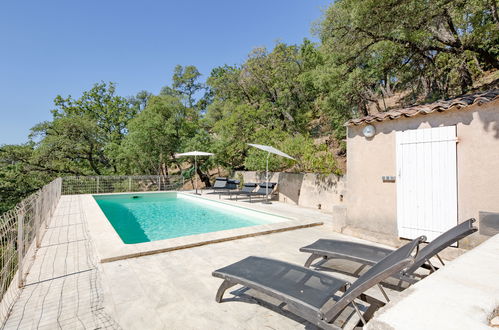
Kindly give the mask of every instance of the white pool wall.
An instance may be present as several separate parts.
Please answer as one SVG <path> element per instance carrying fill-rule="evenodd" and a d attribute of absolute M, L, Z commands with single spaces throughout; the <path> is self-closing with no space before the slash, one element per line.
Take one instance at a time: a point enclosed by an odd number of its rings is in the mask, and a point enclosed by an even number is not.
<path fill-rule="evenodd" d="M 177 198 L 187 199 L 192 201 L 210 206 L 215 206 L 216 204 L 217 208 L 221 208 L 227 211 L 235 212 L 239 214 L 254 218 L 259 218 L 264 221 L 268 223 L 274 223 L 292 220 L 294 220 L 286 217 L 278 216 L 259 211 L 237 206 L 230 205 L 226 203 L 205 199 L 205 198 L 184 193 L 177 193 Z"/>

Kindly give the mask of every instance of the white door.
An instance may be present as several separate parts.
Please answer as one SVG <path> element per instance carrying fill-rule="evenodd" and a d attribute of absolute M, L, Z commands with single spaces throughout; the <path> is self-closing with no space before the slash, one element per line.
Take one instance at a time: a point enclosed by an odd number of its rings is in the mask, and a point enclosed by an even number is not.
<path fill-rule="evenodd" d="M 411 239 L 424 234 L 430 241 L 443 232 L 457 224 L 457 194 L 456 161 L 456 126 L 451 126 L 434 128 L 410 130 L 396 133 L 397 175 L 397 217 L 399 236 Z"/>

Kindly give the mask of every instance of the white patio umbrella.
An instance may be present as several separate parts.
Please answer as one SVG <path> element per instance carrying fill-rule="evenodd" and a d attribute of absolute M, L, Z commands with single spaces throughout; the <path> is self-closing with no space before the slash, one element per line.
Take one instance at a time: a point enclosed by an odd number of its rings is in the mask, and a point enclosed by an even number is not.
<path fill-rule="evenodd" d="M 192 152 L 180 153 L 175 154 L 175 157 L 181 157 L 194 156 L 195 160 L 195 172 L 194 177 L 197 173 L 197 156 L 212 156 L 215 154 L 206 152 L 198 151 L 190 151 Z M 197 190 L 197 180 L 195 180 L 195 188 L 196 194 L 198 193 Z"/>
<path fill-rule="evenodd" d="M 267 152 L 266 165 L 266 202 L 268 202 L 268 185 L 269 181 L 268 170 L 268 164 L 270 153 L 271 153 L 290 159 L 295 160 L 294 158 L 283 152 L 271 146 L 256 144 L 247 144 L 249 145 Z"/>

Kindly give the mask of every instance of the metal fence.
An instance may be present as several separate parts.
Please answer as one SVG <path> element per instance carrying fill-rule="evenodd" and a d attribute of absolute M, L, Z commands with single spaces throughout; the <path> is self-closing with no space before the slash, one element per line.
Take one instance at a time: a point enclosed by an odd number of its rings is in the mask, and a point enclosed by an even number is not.
<path fill-rule="evenodd" d="M 24 286 L 26 277 L 33 263 L 36 251 L 40 246 L 41 241 L 49 224 L 56 207 L 62 195 L 125 192 L 152 191 L 179 190 L 184 186 L 184 178 L 180 176 L 86 176 L 84 177 L 72 177 L 58 178 L 23 200 L 13 208 L 0 216 L 0 326 L 7 319 L 9 312 L 19 295 L 20 289 Z"/>
<path fill-rule="evenodd" d="M 85 194 L 128 192 L 151 191 L 155 191 L 178 190 L 182 188 L 184 184 L 184 180 L 183 176 L 151 176 L 84 176 L 64 177 L 62 183 L 62 195 Z"/>
<path fill-rule="evenodd" d="M 61 189 L 62 179 L 58 178 L 23 200 L 13 208 L 0 216 L 0 320 L 5 320 L 11 307 L 17 298 L 20 289 L 23 285 L 27 274 L 33 262 L 36 249 L 40 247 L 40 243 L 61 195 Z"/>

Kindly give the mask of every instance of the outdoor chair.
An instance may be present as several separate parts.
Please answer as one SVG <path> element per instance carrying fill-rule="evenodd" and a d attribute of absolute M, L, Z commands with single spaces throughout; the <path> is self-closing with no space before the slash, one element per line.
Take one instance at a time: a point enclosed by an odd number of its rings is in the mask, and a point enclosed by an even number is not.
<path fill-rule="evenodd" d="M 214 192 L 217 190 L 222 190 L 226 189 L 228 181 L 227 178 L 221 177 L 217 177 L 215 180 L 214 184 L 212 187 L 212 188 Z"/>
<path fill-rule="evenodd" d="M 237 191 L 230 192 L 230 196 L 235 195 L 237 202 L 237 196 L 240 195 L 244 195 L 252 192 L 256 189 L 257 185 L 256 183 L 244 183 L 242 189 Z M 231 196 L 230 198 L 232 198 Z"/>
<path fill-rule="evenodd" d="M 388 302 L 388 297 L 383 289 L 379 284 L 384 279 L 413 265 L 414 260 L 411 255 L 413 251 L 421 242 L 421 238 L 417 238 L 388 255 L 352 283 L 328 274 L 297 265 L 273 259 L 251 256 L 213 272 L 212 276 L 224 279 L 216 294 L 216 301 L 220 303 L 226 290 L 239 284 L 276 299 L 280 302 L 279 309 L 285 305 L 288 311 L 324 329 L 341 329 L 333 323 L 350 304 L 354 309 L 364 325 L 372 316 L 374 312 L 386 303 L 365 294 L 366 290 L 377 285 Z M 357 300 L 361 300 L 363 306 L 359 309 Z"/>
<path fill-rule="evenodd" d="M 258 189 L 255 191 L 245 193 L 241 194 L 244 195 L 249 198 L 251 203 L 251 198 L 257 196 L 255 197 L 260 197 L 264 198 L 266 195 L 268 190 L 268 195 L 271 196 L 276 192 L 277 184 L 277 183 L 268 182 L 258 183 Z M 268 184 L 268 188 L 267 190 L 267 186 Z"/>
<path fill-rule="evenodd" d="M 222 193 L 229 192 L 237 189 L 240 182 L 239 180 L 225 178 L 221 177 L 217 177 L 214 184 L 212 188 L 213 190 L 213 194 L 219 193 L 219 198 L 221 198 Z"/>
<path fill-rule="evenodd" d="M 239 180 L 232 179 L 228 179 L 226 189 L 229 190 L 229 191 L 238 189 L 240 182 Z"/>
<path fill-rule="evenodd" d="M 339 240 L 321 239 L 307 246 L 300 248 L 300 252 L 312 253 L 305 263 L 305 267 L 310 267 L 313 261 L 320 258 L 326 260 L 335 258 L 349 260 L 364 264 L 373 265 L 377 263 L 388 255 L 393 252 L 393 250 L 370 245 Z M 418 251 L 415 257 L 415 262 L 402 273 L 395 273 L 393 277 L 411 284 L 417 282 L 417 278 L 422 276 L 414 272 L 420 267 L 426 268 L 432 273 L 438 269 L 431 263 L 430 259 L 436 255 L 442 265 L 446 265 L 437 253 L 457 242 L 461 239 L 477 231 L 473 224 L 476 220 L 472 218 L 443 233 Z"/>

